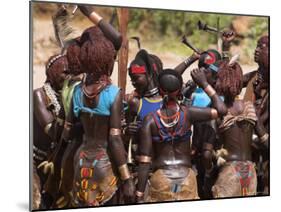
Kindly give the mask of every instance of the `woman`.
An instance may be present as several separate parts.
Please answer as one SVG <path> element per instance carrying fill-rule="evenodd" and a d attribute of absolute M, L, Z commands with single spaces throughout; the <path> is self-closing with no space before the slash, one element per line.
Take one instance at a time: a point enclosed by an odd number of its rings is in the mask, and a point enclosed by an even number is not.
<path fill-rule="evenodd" d="M 86 75 L 81 84 L 77 85 L 74 91 L 71 112 L 65 124 L 64 136 L 67 141 L 68 135 L 75 119 L 81 121 L 84 131 L 82 144 L 77 151 L 74 157 L 74 179 L 72 193 L 74 206 L 97 206 L 105 204 L 114 204 L 114 199 L 112 199 L 116 192 L 121 182 L 123 182 L 123 191 L 127 201 L 131 201 L 133 195 L 134 187 L 126 162 L 126 154 L 121 137 L 121 122 L 122 98 L 119 88 L 111 84 L 110 75 L 112 74 L 116 52 L 113 43 L 108 39 L 98 27 L 92 27 L 85 30 L 81 37 L 80 59 L 82 70 Z"/>
<path fill-rule="evenodd" d="M 63 86 L 63 82 L 68 72 L 68 64 L 65 56 L 59 54 L 50 57 L 46 65 L 46 80 L 43 86 L 33 91 L 34 114 L 33 117 L 34 134 L 33 141 L 33 171 L 37 173 L 39 177 L 35 177 L 36 182 L 34 184 L 42 193 L 41 189 L 45 191 L 42 195 L 42 202 L 39 208 L 48 208 L 51 204 L 57 190 L 50 187 L 50 182 L 46 183 L 51 171 L 50 167 L 47 162 L 50 158 L 60 138 L 63 129 L 64 113 L 60 98 L 60 93 Z M 59 177 L 58 175 L 55 182 L 52 180 L 51 184 L 57 185 L 59 181 Z M 53 178 L 49 177 L 49 181 Z M 40 197 L 39 193 L 36 197 Z"/>
<path fill-rule="evenodd" d="M 81 83 L 83 76 L 83 72 L 81 63 L 80 59 L 81 45 L 87 40 L 96 40 L 97 38 L 106 36 L 113 44 L 115 49 L 115 54 L 121 46 L 122 39 L 119 32 L 118 32 L 109 24 L 97 13 L 95 12 L 93 7 L 89 6 L 80 5 L 78 6 L 83 14 L 101 30 L 93 30 L 93 28 L 90 28 L 85 31 L 83 38 L 79 37 L 73 40 L 69 46 L 67 47 L 66 56 L 68 60 L 70 74 L 64 84 L 62 95 L 63 106 L 65 110 L 66 116 L 70 113 L 72 101 L 73 93 L 76 86 Z M 62 180 L 59 188 L 60 190 L 60 194 L 57 199 L 56 204 L 56 208 L 62 208 L 71 207 L 72 199 L 72 187 L 74 175 L 74 169 L 73 165 L 74 155 L 82 142 L 83 130 L 82 124 L 78 121 L 72 126 L 71 139 L 67 139 L 67 147 L 63 155 L 61 173 Z"/>
<path fill-rule="evenodd" d="M 268 135 L 262 126 L 259 122 L 255 109 L 252 103 L 237 99 L 237 95 L 240 94 L 243 84 L 243 75 L 242 70 L 238 63 L 229 64 L 229 61 L 224 61 L 220 66 L 218 73 L 218 78 L 216 84 L 216 89 L 220 95 L 224 96 L 225 102 L 227 109 L 227 114 L 223 118 L 219 127 L 219 134 L 223 144 L 223 148 L 226 150 L 224 154 L 224 159 L 226 162 L 220 169 L 218 177 L 215 184 L 212 189 L 213 195 L 215 197 L 226 197 L 243 196 L 256 195 L 257 178 L 254 164 L 251 157 L 251 150 L 252 138 L 254 130 L 260 138 L 261 142 L 266 144 L 268 140 Z"/>
<path fill-rule="evenodd" d="M 145 117 L 141 130 L 141 137 L 139 151 L 139 163 L 138 182 L 136 194 L 137 198 L 137 202 L 149 201 L 153 202 L 158 201 L 168 201 L 192 199 L 198 199 L 196 178 L 195 174 L 191 168 L 191 150 L 190 146 L 191 126 L 193 122 L 213 119 L 224 114 L 226 110 L 224 104 L 214 90 L 208 83 L 204 74 L 204 70 L 197 70 L 192 71 L 192 77 L 197 84 L 204 89 L 206 93 L 210 96 L 213 102 L 214 108 L 203 108 L 179 106 L 178 99 L 181 95 L 182 83 L 182 78 L 178 73 L 173 70 L 168 69 L 163 71 L 159 76 L 159 84 L 160 92 L 164 99 L 162 107 L 156 111 L 151 113 Z M 147 183 L 150 167 L 153 173 L 150 179 L 149 197 L 144 201 L 144 190 Z"/>

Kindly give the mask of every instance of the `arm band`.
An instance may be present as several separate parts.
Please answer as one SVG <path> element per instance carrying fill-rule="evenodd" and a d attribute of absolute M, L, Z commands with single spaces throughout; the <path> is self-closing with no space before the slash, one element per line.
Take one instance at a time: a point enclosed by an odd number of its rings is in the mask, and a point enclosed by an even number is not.
<path fill-rule="evenodd" d="M 52 126 L 52 122 L 48 124 L 44 127 L 44 131 L 47 135 L 48 134 L 50 129 Z"/>
<path fill-rule="evenodd" d="M 64 128 L 69 130 L 73 125 L 71 122 L 65 121 L 64 124 Z"/>
<path fill-rule="evenodd" d="M 110 130 L 109 134 L 113 136 L 117 135 L 121 135 L 121 129 L 115 128 L 110 128 Z"/>
<path fill-rule="evenodd" d="M 56 117 L 56 122 L 61 126 L 65 125 L 64 124 L 64 120 L 58 117 Z"/>
<path fill-rule="evenodd" d="M 136 191 L 135 194 L 137 197 L 143 197 L 144 196 L 144 192 Z"/>
<path fill-rule="evenodd" d="M 97 25 L 102 19 L 102 17 L 95 12 L 93 12 L 89 15 L 89 19 L 94 23 Z"/>
<path fill-rule="evenodd" d="M 218 113 L 217 110 L 212 108 L 211 111 L 211 115 L 212 119 L 216 119 L 218 117 Z"/>
<path fill-rule="evenodd" d="M 261 143 L 263 143 L 268 139 L 269 135 L 270 134 L 266 133 L 260 138 Z"/>
<path fill-rule="evenodd" d="M 151 163 L 151 157 L 143 155 L 142 155 L 138 157 L 138 161 L 142 163 Z"/>
<path fill-rule="evenodd" d="M 191 61 L 191 60 L 190 56 L 189 58 L 187 58 L 184 62 L 186 66 L 190 65 Z"/>
<path fill-rule="evenodd" d="M 118 169 L 120 174 L 121 180 L 125 181 L 126 180 L 130 178 L 131 178 L 131 177 L 127 164 L 125 164 L 118 167 Z"/>
<path fill-rule="evenodd" d="M 213 97 L 216 93 L 216 92 L 211 85 L 208 85 L 204 90 L 208 95 L 209 97 Z"/>

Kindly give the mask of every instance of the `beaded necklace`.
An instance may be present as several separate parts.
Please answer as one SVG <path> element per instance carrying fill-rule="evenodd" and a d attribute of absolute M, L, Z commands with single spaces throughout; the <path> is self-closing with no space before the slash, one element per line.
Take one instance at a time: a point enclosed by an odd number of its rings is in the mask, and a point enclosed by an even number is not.
<path fill-rule="evenodd" d="M 47 96 L 51 102 L 51 103 L 54 107 L 54 109 L 52 110 L 57 117 L 59 114 L 60 109 L 61 111 L 61 106 L 58 101 L 57 96 L 57 94 L 53 89 L 50 84 L 51 83 L 44 83 L 43 88 Z"/>

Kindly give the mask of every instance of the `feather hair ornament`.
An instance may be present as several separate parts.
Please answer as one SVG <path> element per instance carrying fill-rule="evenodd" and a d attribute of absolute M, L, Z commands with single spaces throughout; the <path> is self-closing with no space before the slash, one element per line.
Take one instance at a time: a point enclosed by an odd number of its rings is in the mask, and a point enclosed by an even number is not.
<path fill-rule="evenodd" d="M 239 58 L 240 55 L 239 54 L 235 54 L 230 60 L 228 64 L 230 66 L 235 65 L 233 64 L 239 60 Z"/>
<path fill-rule="evenodd" d="M 70 22 L 72 17 L 73 17 L 73 12 L 71 17 L 67 10 L 65 6 L 63 6 L 59 8 L 52 18 L 55 35 L 55 37 L 57 41 L 58 44 L 62 50 L 62 54 L 67 47 L 67 46 L 75 40 L 71 38 L 70 37 L 70 36 L 75 30 L 70 26 L 69 22 Z"/>

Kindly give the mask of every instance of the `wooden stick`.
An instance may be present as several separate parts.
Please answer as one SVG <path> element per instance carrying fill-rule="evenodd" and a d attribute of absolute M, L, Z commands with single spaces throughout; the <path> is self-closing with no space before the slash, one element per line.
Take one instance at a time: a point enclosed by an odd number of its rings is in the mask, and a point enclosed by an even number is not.
<path fill-rule="evenodd" d="M 117 11 L 118 20 L 119 24 L 119 30 L 121 34 L 123 39 L 121 48 L 120 48 L 118 56 L 118 85 L 122 90 L 124 95 L 126 92 L 126 80 L 127 74 L 128 54 L 128 45 L 127 31 L 129 16 L 129 10 L 126 8 L 118 8 Z"/>

